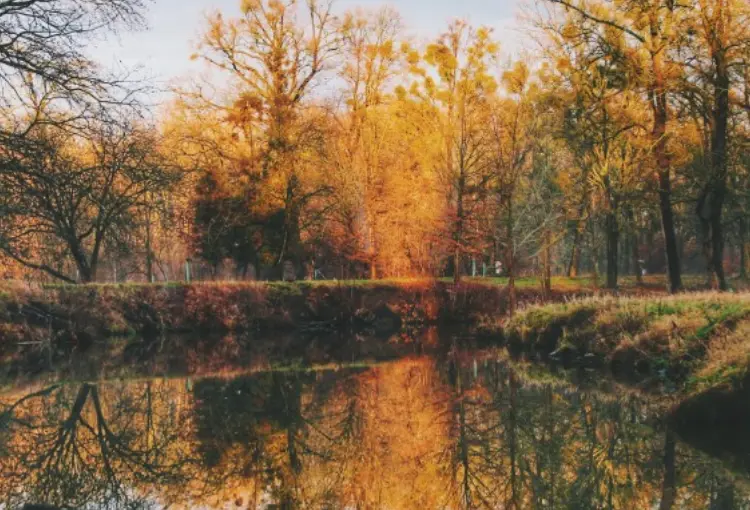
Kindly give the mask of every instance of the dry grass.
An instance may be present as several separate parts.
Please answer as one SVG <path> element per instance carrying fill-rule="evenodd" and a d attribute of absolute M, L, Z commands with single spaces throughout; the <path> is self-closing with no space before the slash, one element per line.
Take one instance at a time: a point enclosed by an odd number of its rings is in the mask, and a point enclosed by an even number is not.
<path fill-rule="evenodd" d="M 733 329 L 721 328 L 717 330 L 707 347 L 705 359 L 696 373 L 692 382 L 694 391 L 700 391 L 708 387 L 727 382 L 735 382 L 744 376 L 750 367 L 750 320 L 742 320 Z"/>
<path fill-rule="evenodd" d="M 46 334 L 50 331 L 65 344 L 78 346 L 113 336 L 140 334 L 146 336 L 172 332 L 198 332 L 212 335 L 263 330 L 309 330 L 383 327 L 388 315 L 391 323 L 398 322 L 408 330 L 440 321 L 471 323 L 481 314 L 504 314 L 508 294 L 496 287 L 467 282 L 457 286 L 429 280 L 413 280 L 393 281 L 266 283 L 243 282 L 182 284 L 64 285 L 29 287 L 24 284 L 6 283 L 0 292 L 0 353 L 37 334 Z M 524 291 L 518 295 L 521 300 L 535 301 L 541 297 L 535 291 Z"/>
<path fill-rule="evenodd" d="M 35 286 L 19 282 L 0 283 L 0 325 L 21 325 L 24 330 L 6 328 L 2 340 L 10 338 L 12 342 L 25 339 L 29 328 L 73 329 L 72 336 L 98 338 L 116 335 L 148 334 L 158 331 L 198 331 L 214 333 L 263 329 L 293 329 L 309 323 L 335 325 L 360 316 L 359 311 L 372 311 L 387 306 L 407 324 L 443 321 L 475 323 L 480 316 L 504 315 L 508 300 L 507 291 L 501 285 L 468 280 L 459 285 L 427 279 L 401 279 L 397 280 L 359 281 L 271 282 L 200 282 L 192 284 L 177 282 L 154 284 L 129 283 L 124 284 L 58 285 Z M 519 286 L 518 299 L 520 303 L 541 303 L 545 297 L 530 284 Z M 560 290 L 547 297 L 552 300 L 561 300 L 573 295 Z"/>
<path fill-rule="evenodd" d="M 682 384 L 687 391 L 698 391 L 707 387 L 734 381 L 745 373 L 750 365 L 750 294 L 704 292 L 666 297 L 637 298 L 594 297 L 560 304 L 527 309 L 506 324 L 506 337 L 508 341 L 526 349 L 540 350 L 549 354 L 562 348 L 573 350 L 579 358 L 592 354 L 613 366 L 618 363 L 633 372 L 648 366 L 648 377 L 659 377 Z"/>

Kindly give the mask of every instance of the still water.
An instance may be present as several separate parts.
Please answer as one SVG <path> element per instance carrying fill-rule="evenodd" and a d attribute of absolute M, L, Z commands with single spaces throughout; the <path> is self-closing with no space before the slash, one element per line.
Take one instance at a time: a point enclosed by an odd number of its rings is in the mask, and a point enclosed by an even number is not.
<path fill-rule="evenodd" d="M 532 508 L 589 509 L 748 508 L 748 476 L 730 470 L 723 462 L 691 448 L 661 423 L 662 406 L 632 392 L 588 390 L 545 376 L 534 376 L 494 354 L 479 351 L 437 355 L 412 355 L 398 360 L 344 368 L 331 366 L 192 377 L 147 378 L 32 385 L 0 394 L 0 508 L 19 508 L 28 503 L 44 503 L 66 508 L 236 508 L 389 509 Z"/>

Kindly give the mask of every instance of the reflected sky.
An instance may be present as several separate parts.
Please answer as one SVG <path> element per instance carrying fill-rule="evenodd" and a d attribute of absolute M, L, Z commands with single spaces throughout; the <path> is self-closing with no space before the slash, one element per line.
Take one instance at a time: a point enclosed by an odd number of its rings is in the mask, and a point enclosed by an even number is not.
<path fill-rule="evenodd" d="M 5 508 L 19 508 L 28 503 L 43 503 L 72 508 L 311 508 L 319 509 L 600 508 L 748 508 L 747 476 L 729 471 L 724 464 L 682 443 L 659 419 L 659 408 L 632 394 L 616 397 L 551 381 L 532 378 L 490 355 L 452 352 L 441 356 L 416 356 L 366 367 L 253 373 L 241 375 L 54 384 L 0 395 L 0 498 Z"/>

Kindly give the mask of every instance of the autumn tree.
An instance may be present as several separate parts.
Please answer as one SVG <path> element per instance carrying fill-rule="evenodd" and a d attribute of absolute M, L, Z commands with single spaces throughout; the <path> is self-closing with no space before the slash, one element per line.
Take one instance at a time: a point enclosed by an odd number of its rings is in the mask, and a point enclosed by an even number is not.
<path fill-rule="evenodd" d="M 4 451 L 0 461 L 2 500 L 5 505 L 21 508 L 52 505 L 81 507 L 106 505 L 117 508 L 147 507 L 150 499 L 144 489 L 177 482 L 182 488 L 199 475 L 193 467 L 199 458 L 194 449 L 186 448 L 192 435 L 187 407 L 177 405 L 169 399 L 175 395 L 176 385 L 149 381 L 138 385 L 115 386 L 84 383 L 70 385 L 54 384 L 10 401 L 6 397 L 0 403 L 0 418 L 3 424 L 0 434 L 4 442 Z"/>
<path fill-rule="evenodd" d="M 269 219 L 254 215 L 253 201 L 258 199 L 256 193 L 252 192 L 250 186 L 245 187 L 240 194 L 234 193 L 221 178 L 214 173 L 206 172 L 202 177 L 196 188 L 196 196 L 194 204 L 194 232 L 193 245 L 202 259 L 208 262 L 216 276 L 219 267 L 226 259 L 233 260 L 239 276 L 246 277 L 251 266 L 255 269 L 259 267 L 261 247 L 264 241 L 263 228 L 270 223 Z M 283 227 L 277 220 L 276 228 Z"/>
<path fill-rule="evenodd" d="M 86 46 L 106 32 L 143 26 L 143 11 L 147 3 L 141 0 L 29 0 L 25 1 L 1 0 L 0 6 L 0 143 L 8 152 L 17 152 L 22 142 L 28 148 L 37 142 L 23 140 L 27 135 L 36 136 L 37 126 L 41 124 L 61 126 L 100 115 L 102 108 L 116 103 L 134 106 L 135 84 L 123 76 L 116 76 L 106 72 L 87 55 Z M 55 117 L 38 114 L 52 109 L 56 111 Z M 4 172 L 7 176 L 14 169 L 5 167 Z M 36 241 L 42 249 L 48 248 Z M 58 249 L 50 246 L 51 252 Z"/>
<path fill-rule="evenodd" d="M 600 50 L 596 55 L 597 59 L 616 56 L 627 62 L 630 77 L 629 86 L 640 93 L 643 101 L 651 110 L 650 128 L 653 160 L 658 192 L 670 290 L 677 293 L 682 287 L 681 270 L 673 207 L 672 188 L 673 161 L 669 145 L 671 134 L 670 128 L 673 117 L 673 99 L 678 89 L 681 72 L 678 50 L 682 45 L 682 33 L 678 28 L 685 18 L 687 8 L 681 4 L 667 0 L 636 2 L 625 0 L 599 1 L 577 0 L 546 0 L 562 7 L 568 15 L 559 30 L 572 42 L 594 37 Z M 620 38 L 621 44 L 614 46 L 608 43 L 614 37 Z"/>
<path fill-rule="evenodd" d="M 301 219 L 302 210 L 319 190 L 310 190 L 303 176 L 303 154 L 317 138 L 315 123 L 304 115 L 305 102 L 338 48 L 339 42 L 330 3 L 312 1 L 303 3 L 292 0 L 282 1 L 248 0 L 241 4 L 242 15 L 235 19 L 225 19 L 220 12 L 210 17 L 208 27 L 200 43 L 198 58 L 229 75 L 237 88 L 231 103 L 234 110 L 232 120 L 244 135 L 253 130 L 260 136 L 254 168 L 268 184 L 267 199 L 277 203 L 284 215 L 283 239 L 276 262 L 277 266 L 288 259 L 298 265 L 302 260 Z"/>
<path fill-rule="evenodd" d="M 517 211 L 531 167 L 532 158 L 541 118 L 534 99 L 536 90 L 532 83 L 529 68 L 522 62 L 518 62 L 503 74 L 502 80 L 507 96 L 500 98 L 493 104 L 489 126 L 492 142 L 490 160 L 493 191 L 499 205 L 497 224 L 498 239 L 504 255 L 504 266 L 508 279 L 508 285 L 510 300 L 509 309 L 512 314 L 516 307 L 515 279 L 517 275 L 517 265 L 519 252 Z"/>
<path fill-rule="evenodd" d="M 443 178 L 436 170 L 436 162 L 440 160 L 443 148 L 440 133 L 434 130 L 433 108 L 414 97 L 401 97 L 388 107 L 379 118 L 383 131 L 387 136 L 384 140 L 389 156 L 380 178 L 382 201 L 379 205 L 376 238 L 380 266 L 384 275 L 395 276 L 434 275 L 441 271 L 451 241 L 445 239 L 445 191 Z"/>
<path fill-rule="evenodd" d="M 546 299 L 552 295 L 552 275 L 558 271 L 561 245 L 565 238 L 565 190 L 560 184 L 559 176 L 571 170 L 573 158 L 564 143 L 555 136 L 554 130 L 549 130 L 546 134 L 538 137 L 531 159 L 528 180 L 524 195 L 525 208 L 521 212 L 517 228 L 524 234 L 516 245 L 527 246 L 527 254 L 537 259 L 542 294 Z M 542 124 L 546 126 L 557 117 L 549 111 Z"/>
<path fill-rule="evenodd" d="M 740 252 L 740 278 L 747 279 L 750 274 L 750 222 L 747 217 L 747 211 L 750 206 L 750 151 L 750 108 L 746 108 L 744 118 L 740 117 L 741 121 L 737 123 L 734 134 L 737 138 L 736 165 L 737 170 L 733 172 L 731 188 L 735 191 L 736 195 L 734 213 L 737 219 L 737 239 Z M 742 93 L 739 97 L 750 107 L 750 69 L 746 68 L 743 73 Z"/>
<path fill-rule="evenodd" d="M 743 84 L 748 63 L 747 58 L 750 46 L 750 9 L 746 2 L 730 0 L 700 0 L 695 10 L 691 12 L 688 49 L 689 53 L 683 91 L 693 109 L 693 113 L 705 127 L 707 142 L 705 163 L 708 167 L 697 202 L 696 211 L 704 231 L 704 251 L 709 272 L 714 275 L 721 290 L 728 290 L 728 285 L 724 267 L 725 229 L 725 209 L 729 198 L 728 191 L 733 144 L 730 136 L 732 118 L 739 113 L 732 103 L 741 101 Z"/>
<path fill-rule="evenodd" d="M 193 254 L 209 264 L 212 276 L 217 276 L 223 263 L 229 259 L 235 263 L 238 276 L 259 277 L 261 262 L 274 264 L 266 259 L 261 245 L 269 244 L 261 236 L 264 225 L 277 211 L 258 197 L 261 181 L 253 166 L 258 148 L 254 141 L 257 130 L 255 125 L 241 124 L 242 136 L 238 136 L 237 126 L 233 121 L 235 115 L 242 115 L 229 106 L 206 104 L 202 101 L 181 99 L 169 105 L 162 127 L 165 152 L 183 174 L 181 193 L 169 197 L 180 226 L 178 237 L 185 247 L 182 263 Z"/>
<path fill-rule="evenodd" d="M 607 277 L 607 288 L 617 288 L 620 245 L 623 218 L 635 196 L 641 196 L 646 190 L 638 189 L 645 176 L 641 169 L 648 166 L 644 126 L 648 120 L 638 96 L 629 87 L 622 59 L 617 57 L 622 51 L 625 36 L 618 32 L 610 34 L 608 39 L 602 41 L 597 33 L 587 40 L 582 33 L 574 45 L 569 43 L 569 34 L 556 32 L 547 28 L 552 43 L 548 53 L 559 79 L 555 92 L 566 98 L 567 104 L 562 105 L 562 121 L 559 125 L 560 134 L 574 157 L 582 183 L 584 203 L 580 204 L 576 213 L 578 223 L 584 210 L 590 213 L 600 211 L 605 218 Z M 575 267 L 581 228 L 577 225 L 574 231 L 573 259 L 570 266 Z M 603 44 L 609 53 L 603 56 L 598 56 Z"/>
<path fill-rule="evenodd" d="M 338 74 L 344 82 L 343 98 L 346 110 L 342 117 L 341 154 L 337 162 L 340 178 L 337 201 L 346 207 L 341 209 L 355 246 L 353 256 L 369 265 L 370 278 L 375 279 L 378 273 L 378 232 L 382 209 L 389 206 L 383 175 L 395 163 L 390 138 L 388 117 L 389 88 L 398 72 L 402 57 L 397 44 L 403 25 L 397 12 L 387 8 L 372 12 L 358 11 L 346 13 L 340 27 L 342 46 L 341 62 Z"/>
<path fill-rule="evenodd" d="M 491 30 L 485 27 L 476 29 L 459 20 L 451 24 L 446 32 L 428 46 L 422 59 L 427 68 L 421 67 L 413 51 L 409 57 L 412 69 L 421 79 L 412 86 L 410 92 L 431 107 L 430 116 L 435 130 L 439 134 L 442 151 L 436 169 L 444 184 L 448 209 L 446 231 L 452 241 L 454 281 L 461 280 L 465 253 L 475 250 L 479 235 L 475 221 L 488 194 L 490 178 L 489 157 L 490 136 L 487 129 L 489 107 L 498 86 L 493 75 L 493 65 L 500 49 L 492 37 Z"/>
<path fill-rule="evenodd" d="M 87 114 L 93 106 L 116 99 L 115 89 L 129 93 L 122 80 L 105 74 L 86 54 L 86 46 L 92 39 L 106 31 L 137 27 L 143 24 L 142 12 L 147 4 L 144 0 L 0 0 L 0 25 L 2 29 L 0 37 L 0 95 L 5 115 L 26 100 L 25 90 L 30 82 L 44 90 L 48 102 L 64 102 L 68 107 L 68 118 Z"/>

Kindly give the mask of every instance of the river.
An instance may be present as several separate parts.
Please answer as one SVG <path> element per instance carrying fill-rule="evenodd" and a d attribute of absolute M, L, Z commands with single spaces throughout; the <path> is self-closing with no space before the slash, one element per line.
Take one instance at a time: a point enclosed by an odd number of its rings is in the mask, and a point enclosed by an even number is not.
<path fill-rule="evenodd" d="M 223 370 L 214 364 L 201 371 L 182 366 L 158 373 L 131 370 L 90 379 L 72 377 L 39 379 L 6 389 L 0 396 L 0 508 L 20 508 L 32 502 L 66 508 L 296 508 L 330 509 L 593 508 L 643 509 L 654 508 L 749 508 L 750 476 L 682 442 L 663 420 L 670 398 L 630 390 L 590 373 L 583 382 L 563 373 L 511 360 L 497 349 L 451 347 L 447 350 L 406 349 L 393 359 L 335 360 L 243 369 L 238 362 Z"/>

